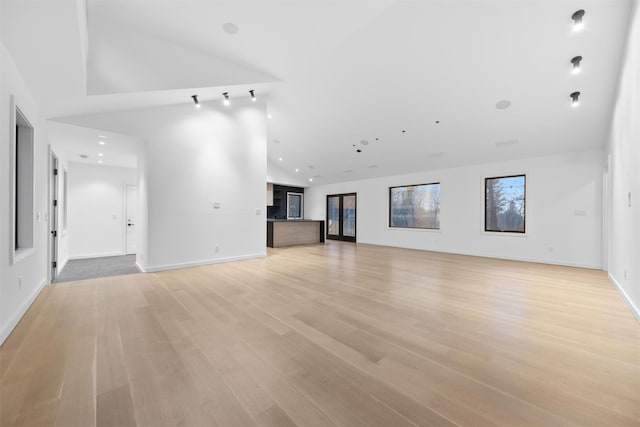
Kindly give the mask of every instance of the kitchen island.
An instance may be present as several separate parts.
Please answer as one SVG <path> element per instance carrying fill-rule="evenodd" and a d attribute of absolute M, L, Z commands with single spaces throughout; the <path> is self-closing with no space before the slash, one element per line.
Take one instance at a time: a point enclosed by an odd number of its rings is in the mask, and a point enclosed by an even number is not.
<path fill-rule="evenodd" d="M 275 248 L 279 247 L 320 243 L 324 243 L 325 239 L 324 220 L 295 220 L 273 219 L 267 219 L 267 246 Z"/>

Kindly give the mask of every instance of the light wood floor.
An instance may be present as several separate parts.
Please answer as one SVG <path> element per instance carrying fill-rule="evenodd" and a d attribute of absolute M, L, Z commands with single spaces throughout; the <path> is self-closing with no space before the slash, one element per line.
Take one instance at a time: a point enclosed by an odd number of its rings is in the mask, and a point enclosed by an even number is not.
<path fill-rule="evenodd" d="M 333 242 L 323 245 L 270 250 L 268 258 L 151 274 L 139 274 L 52 285 L 47 287 L 0 350 L 0 426 L 176 426 L 423 426 L 455 425 L 556 426 L 636 426 L 640 424 L 640 327 L 602 272 L 589 270 Z"/>

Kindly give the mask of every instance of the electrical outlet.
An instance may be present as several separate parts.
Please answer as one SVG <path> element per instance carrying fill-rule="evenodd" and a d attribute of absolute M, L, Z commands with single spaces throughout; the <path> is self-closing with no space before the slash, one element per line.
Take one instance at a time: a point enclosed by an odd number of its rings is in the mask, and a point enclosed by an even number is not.
<path fill-rule="evenodd" d="M 213 207 L 215 208 L 213 209 L 220 209 L 221 207 L 221 202 L 219 201 L 214 201 Z"/>
<path fill-rule="evenodd" d="M 577 216 L 586 216 L 587 214 L 586 210 L 582 209 L 575 209 L 574 211 L 574 215 Z"/>

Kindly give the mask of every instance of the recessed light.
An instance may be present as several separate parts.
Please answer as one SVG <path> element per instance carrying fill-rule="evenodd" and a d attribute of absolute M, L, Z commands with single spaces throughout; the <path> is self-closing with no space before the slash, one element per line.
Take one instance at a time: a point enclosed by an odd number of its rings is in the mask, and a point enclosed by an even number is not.
<path fill-rule="evenodd" d="M 295 172 L 299 172 L 299 169 L 297 168 L 296 167 Z"/>
<path fill-rule="evenodd" d="M 313 178 L 309 178 L 309 182 L 312 182 L 313 180 Z"/>
<path fill-rule="evenodd" d="M 236 34 L 239 32 L 239 28 L 236 24 L 229 22 L 225 23 L 224 23 L 222 27 L 224 32 L 228 33 L 229 34 Z"/>
<path fill-rule="evenodd" d="M 272 119 L 272 115 L 271 114 L 267 114 L 267 118 L 270 119 Z"/>
<path fill-rule="evenodd" d="M 283 161 L 283 158 L 281 157 L 278 158 L 279 161 Z"/>
<path fill-rule="evenodd" d="M 97 142 L 101 145 L 105 145 L 105 142 L 103 141 L 99 141 Z"/>
<path fill-rule="evenodd" d="M 495 105 L 495 108 L 501 110 L 503 110 L 509 108 L 511 105 L 511 101 L 505 99 L 505 100 L 498 101 Z"/>
<path fill-rule="evenodd" d="M 101 164 L 104 162 L 101 160 L 99 160 L 98 163 Z"/>
<path fill-rule="evenodd" d="M 108 137 L 103 135 L 98 135 L 98 138 L 101 139 L 108 139 Z"/>
<path fill-rule="evenodd" d="M 102 153 L 97 153 L 99 154 L 97 155 L 102 157 L 104 154 Z"/>

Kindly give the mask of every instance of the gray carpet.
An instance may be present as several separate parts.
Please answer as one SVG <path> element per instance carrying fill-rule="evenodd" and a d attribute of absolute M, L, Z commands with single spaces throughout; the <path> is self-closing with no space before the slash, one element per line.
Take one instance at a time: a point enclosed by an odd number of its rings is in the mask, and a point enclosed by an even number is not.
<path fill-rule="evenodd" d="M 64 268 L 54 281 L 56 283 L 112 276 L 128 274 L 139 273 L 139 271 L 135 265 L 136 255 L 127 255 L 123 256 L 118 256 L 95 258 L 72 260 L 68 261 Z"/>

